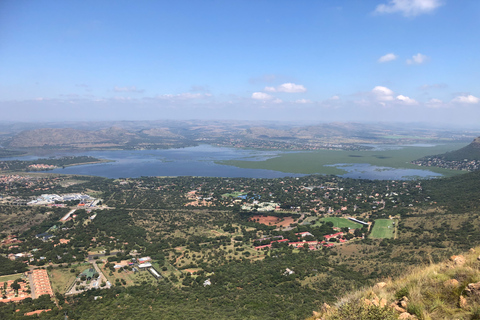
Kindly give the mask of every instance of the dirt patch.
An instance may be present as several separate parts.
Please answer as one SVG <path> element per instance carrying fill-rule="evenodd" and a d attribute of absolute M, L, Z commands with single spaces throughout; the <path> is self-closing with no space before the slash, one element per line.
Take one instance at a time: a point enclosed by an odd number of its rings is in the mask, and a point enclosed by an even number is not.
<path fill-rule="evenodd" d="M 262 224 L 276 226 L 287 227 L 294 222 L 293 218 L 289 217 L 285 217 L 281 218 L 273 216 L 260 216 L 258 215 L 251 218 L 250 217 L 250 221 L 254 221 Z"/>
<path fill-rule="evenodd" d="M 192 274 L 195 272 L 199 271 L 200 270 L 202 269 L 185 269 L 183 270 Z"/>

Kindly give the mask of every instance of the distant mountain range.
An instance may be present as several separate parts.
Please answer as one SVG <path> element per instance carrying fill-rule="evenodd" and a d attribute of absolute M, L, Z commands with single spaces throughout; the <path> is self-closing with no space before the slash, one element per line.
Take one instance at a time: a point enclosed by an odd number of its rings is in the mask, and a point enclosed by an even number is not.
<path fill-rule="evenodd" d="M 420 143 L 436 141 L 457 141 L 472 138 L 478 134 L 434 129 L 424 129 L 420 126 L 392 124 L 336 123 L 322 123 L 314 125 L 290 124 L 271 122 L 223 121 L 166 121 L 131 121 L 109 122 L 79 123 L 63 123 L 64 127 L 57 123 L 33 124 L 0 124 L 0 146 L 11 149 L 33 148 L 50 149 L 107 149 L 111 148 L 132 149 L 146 149 L 194 146 L 202 143 L 226 146 L 304 150 L 320 148 L 326 144 L 336 144 L 399 143 Z"/>

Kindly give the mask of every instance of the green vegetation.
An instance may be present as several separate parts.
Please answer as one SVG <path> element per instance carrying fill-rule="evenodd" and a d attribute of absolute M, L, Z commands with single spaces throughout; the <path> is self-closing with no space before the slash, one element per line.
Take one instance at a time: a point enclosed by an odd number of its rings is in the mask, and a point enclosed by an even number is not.
<path fill-rule="evenodd" d="M 96 158 L 88 156 L 68 156 L 66 157 L 54 158 L 31 160 L 18 160 L 0 161 L 0 171 L 4 172 L 27 171 L 39 171 L 50 170 L 56 167 L 63 167 L 75 165 L 93 163 L 104 162 L 105 160 L 96 159 Z M 44 166 L 52 166 L 52 168 Z"/>
<path fill-rule="evenodd" d="M 0 276 L 0 282 L 4 282 L 12 280 L 15 280 L 23 277 L 24 275 L 23 273 L 20 273 L 16 274 L 12 274 Z"/>
<path fill-rule="evenodd" d="M 332 222 L 334 226 L 334 227 L 343 228 L 348 227 L 346 228 L 357 229 L 361 229 L 363 226 L 360 224 L 344 218 L 334 217 L 327 217 L 319 220 L 319 221 L 324 222 Z"/>
<path fill-rule="evenodd" d="M 31 218 L 42 216 L 15 236 L 22 243 L 0 247 L 1 254 L 28 253 L 22 260 L 37 266 L 47 266 L 61 309 L 54 307 L 47 317 L 53 319 L 63 319 L 65 310 L 71 319 L 98 319 L 143 317 L 170 319 L 194 317 L 198 319 L 301 319 L 307 317 L 324 303 L 335 304 L 340 295 L 388 278 L 395 278 L 416 265 L 441 261 L 452 254 L 480 244 L 480 203 L 479 199 L 480 171 L 445 179 L 422 181 L 376 181 L 345 179 L 331 176 L 310 176 L 295 178 L 268 179 L 183 177 L 169 178 L 106 179 L 90 177 L 42 176 L 12 176 L 4 180 L 3 196 L 18 200 L 39 193 L 53 193 L 92 192 L 101 195 L 109 209 L 92 208 L 92 212 L 77 208 L 74 219 L 64 222 L 58 221 L 70 208 L 33 207 L 7 203 L 0 207 L 2 216 L 8 218 L 8 229 L 2 229 L 1 239 L 11 239 L 9 232 L 18 223 L 28 224 Z M 98 264 L 113 285 L 111 289 L 94 290 L 66 298 L 61 295 L 72 278 L 87 267 L 77 267 L 76 263 L 85 261 L 88 252 L 108 251 L 95 261 L 106 259 L 108 263 Z M 315 251 L 303 246 L 296 249 L 284 242 L 272 242 L 273 239 L 320 241 L 328 234 L 334 233 L 333 226 L 360 228 L 359 224 L 340 218 L 346 214 L 357 217 L 361 220 L 376 223 L 369 236 L 365 226 L 345 238 L 352 240 L 341 244 L 334 240 L 330 249 L 319 244 Z M 164 277 L 157 281 L 147 270 L 135 274 L 130 266 L 114 270 L 114 265 L 134 257 L 151 256 L 153 265 Z M 380 315 L 376 319 L 388 319 L 390 311 L 383 308 L 358 305 L 355 312 Z M 256 211 L 254 200 L 278 203 L 280 208 L 264 213 Z M 208 198 L 208 206 L 185 207 L 192 191 L 199 197 Z M 385 231 L 389 216 L 395 216 L 398 226 L 397 238 L 389 238 Z M 11 305 L 0 305 L 0 319 L 14 319 L 19 317 Z M 259 223 L 260 217 L 292 221 L 289 228 Z M 415 296 L 416 292 L 411 286 L 404 285 L 393 288 L 391 296 L 403 294 Z M 410 305 L 408 310 L 419 315 L 429 310 L 420 303 Z M 247 197 L 238 203 L 222 194 L 247 193 Z M 35 235 L 49 230 L 55 237 L 48 241 L 37 239 Z M 34 302 L 26 301 L 21 304 L 22 312 L 35 310 Z M 254 246 L 271 244 L 270 248 L 255 250 Z M 252 210 L 242 210 L 241 204 L 251 204 Z M 300 240 L 300 232 L 311 233 Z M 88 312 L 94 303 L 96 313 Z M 307 220 L 316 224 L 302 224 Z"/>
<path fill-rule="evenodd" d="M 48 272 L 53 292 L 56 293 L 65 294 L 68 289 L 76 278 L 89 264 L 81 264 L 70 266 L 70 267 L 65 264 L 58 268 L 54 268 Z"/>
<path fill-rule="evenodd" d="M 7 275 L 25 272 L 28 270 L 27 266 L 23 263 L 19 261 L 12 261 L 0 255 L 0 275 Z"/>
<path fill-rule="evenodd" d="M 292 173 L 315 174 L 331 174 L 340 175 L 347 172 L 337 167 L 326 166 L 342 163 L 350 164 L 353 163 L 367 163 L 376 166 L 411 169 L 419 169 L 417 165 L 411 164 L 410 162 L 419 158 L 436 153 L 445 152 L 457 149 L 466 144 L 454 143 L 448 143 L 427 148 L 423 147 L 407 147 L 397 150 L 354 151 L 332 150 L 323 150 L 306 153 L 303 152 L 283 154 L 275 158 L 262 161 L 253 161 L 231 160 L 218 162 L 224 164 L 231 165 L 243 168 L 266 169 Z M 429 170 L 448 176 L 459 174 L 457 171 L 439 168 L 429 168 Z"/>
<path fill-rule="evenodd" d="M 370 237 L 378 239 L 391 238 L 393 238 L 395 231 L 395 224 L 397 221 L 393 219 L 377 219 L 374 224 L 373 229 L 371 232 Z"/>
<path fill-rule="evenodd" d="M 2 148 L 0 148 L 0 158 L 13 157 L 24 155 L 27 153 L 24 151 L 13 150 Z"/>

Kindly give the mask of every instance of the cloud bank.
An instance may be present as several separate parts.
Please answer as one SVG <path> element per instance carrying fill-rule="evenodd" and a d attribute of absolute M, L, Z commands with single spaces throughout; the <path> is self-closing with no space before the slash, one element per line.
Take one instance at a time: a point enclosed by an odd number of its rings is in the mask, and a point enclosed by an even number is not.
<path fill-rule="evenodd" d="M 417 16 L 423 14 L 432 13 L 434 10 L 443 5 L 443 2 L 439 0 L 391 0 L 387 3 L 378 5 L 375 10 L 374 13 L 380 14 L 399 13 L 406 17 L 412 17 Z"/>

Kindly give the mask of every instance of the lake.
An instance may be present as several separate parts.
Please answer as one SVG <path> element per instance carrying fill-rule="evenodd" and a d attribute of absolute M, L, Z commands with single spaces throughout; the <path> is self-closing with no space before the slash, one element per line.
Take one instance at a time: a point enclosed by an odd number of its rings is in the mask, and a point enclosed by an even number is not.
<path fill-rule="evenodd" d="M 371 152 L 363 152 L 354 157 L 350 151 L 335 151 L 327 150 L 308 152 L 269 151 L 241 149 L 206 145 L 200 146 L 177 149 L 145 150 L 126 150 L 71 152 L 53 152 L 47 155 L 44 154 L 40 157 L 86 155 L 101 159 L 113 160 L 112 162 L 59 168 L 45 172 L 99 176 L 109 178 L 134 178 L 144 176 L 194 176 L 264 178 L 299 177 L 309 174 L 333 174 L 344 177 L 367 179 L 394 180 L 418 178 L 430 178 L 442 176 L 436 169 L 428 170 L 422 170 L 413 168 L 402 161 L 404 165 L 400 165 L 387 157 L 396 157 L 392 152 L 408 153 L 411 148 L 423 149 L 421 154 L 433 154 L 428 151 L 439 151 L 430 145 L 418 146 L 393 146 L 382 151 L 379 147 Z M 39 158 L 39 156 L 31 156 L 8 158 L 13 159 L 31 160 Z M 336 157 L 342 154 L 349 154 L 348 162 L 342 161 L 346 157 Z M 274 163 L 280 160 L 289 165 L 278 166 Z M 283 161 L 286 157 L 290 161 Z M 371 162 L 374 158 L 378 162 Z M 377 159 L 383 160 L 380 164 Z M 381 152 L 386 152 L 384 157 Z M 367 154 L 371 155 L 368 159 Z"/>

